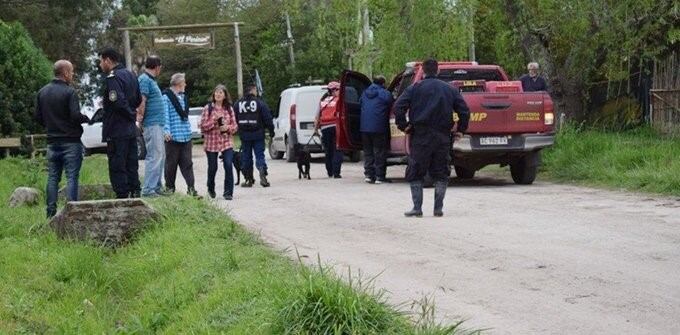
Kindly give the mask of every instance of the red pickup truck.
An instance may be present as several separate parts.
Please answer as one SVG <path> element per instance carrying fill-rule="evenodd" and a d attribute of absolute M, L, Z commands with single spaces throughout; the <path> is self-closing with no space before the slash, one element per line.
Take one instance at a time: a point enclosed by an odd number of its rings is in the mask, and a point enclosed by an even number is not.
<path fill-rule="evenodd" d="M 438 77 L 460 90 L 471 112 L 469 127 L 463 138 L 452 143 L 451 153 L 455 172 L 458 177 L 466 179 L 473 178 L 476 171 L 488 165 L 495 164 L 502 166 L 510 165 L 512 178 L 516 184 L 530 184 L 534 181 L 540 161 L 540 150 L 554 144 L 554 120 L 553 103 L 547 92 L 523 92 L 520 81 L 510 81 L 507 75 L 501 67 L 496 65 L 479 65 L 475 62 L 443 62 L 439 64 L 440 71 Z M 359 98 L 364 90 L 372 83 L 368 78 L 359 72 L 343 71 L 341 80 L 340 103 L 337 108 L 337 141 L 339 149 L 349 151 L 361 149 L 361 135 L 359 130 L 360 114 Z M 409 149 L 409 136 L 396 128 L 393 111 L 390 120 L 390 143 L 388 164 L 405 164 Z M 420 62 L 406 63 L 406 69 L 395 77 L 388 88 L 396 99 L 410 85 L 419 81 L 424 77 Z"/>

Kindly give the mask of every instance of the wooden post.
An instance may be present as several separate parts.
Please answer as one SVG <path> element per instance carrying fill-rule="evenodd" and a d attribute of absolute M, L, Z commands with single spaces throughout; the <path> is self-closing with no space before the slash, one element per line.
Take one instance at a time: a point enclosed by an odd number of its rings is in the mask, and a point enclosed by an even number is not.
<path fill-rule="evenodd" d="M 33 135 L 29 135 L 30 137 L 31 155 L 31 159 L 35 159 L 35 154 L 36 150 L 35 148 L 34 137 Z"/>
<path fill-rule="evenodd" d="M 239 27 L 239 23 L 234 23 L 234 30 L 235 52 L 236 61 L 237 81 L 237 86 L 238 94 L 239 98 L 243 97 L 243 81 L 242 64 L 240 44 Z"/>
<path fill-rule="evenodd" d="M 123 31 L 125 59 L 127 69 L 131 71 L 132 71 L 132 63 L 131 54 L 130 37 L 129 30 L 125 30 Z"/>

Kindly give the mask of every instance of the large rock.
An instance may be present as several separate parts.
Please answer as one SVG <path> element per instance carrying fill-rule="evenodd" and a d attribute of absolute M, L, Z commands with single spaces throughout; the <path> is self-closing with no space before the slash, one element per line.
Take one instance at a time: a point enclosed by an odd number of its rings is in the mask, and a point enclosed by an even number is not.
<path fill-rule="evenodd" d="M 116 247 L 128 242 L 137 233 L 143 229 L 147 221 L 159 217 L 158 213 L 144 201 L 140 199 L 119 199 L 115 200 L 103 200 L 70 202 L 48 223 L 61 239 L 92 240 L 107 246 Z"/>
<path fill-rule="evenodd" d="M 14 190 L 9 200 L 9 207 L 16 207 L 26 205 L 30 206 L 38 204 L 40 196 L 39 192 L 36 188 L 23 187 L 19 187 Z"/>
<path fill-rule="evenodd" d="M 90 185 L 79 185 L 79 200 L 84 201 L 91 200 L 115 199 L 116 195 L 112 188 L 110 184 L 92 184 Z M 59 190 L 59 198 L 66 199 L 66 185 Z"/>

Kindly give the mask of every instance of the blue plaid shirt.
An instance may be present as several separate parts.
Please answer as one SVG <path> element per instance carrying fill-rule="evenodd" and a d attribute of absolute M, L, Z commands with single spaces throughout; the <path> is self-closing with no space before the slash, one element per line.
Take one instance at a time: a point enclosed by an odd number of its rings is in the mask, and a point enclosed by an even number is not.
<path fill-rule="evenodd" d="M 172 137 L 172 141 L 176 142 L 185 143 L 191 141 L 191 125 L 188 119 L 186 121 L 182 121 L 178 113 L 176 112 L 174 107 L 167 96 L 163 94 L 163 98 L 166 107 L 165 114 L 165 119 L 164 132 Z M 177 95 L 180 105 L 185 109 L 185 98 L 184 93 L 180 93 Z"/>

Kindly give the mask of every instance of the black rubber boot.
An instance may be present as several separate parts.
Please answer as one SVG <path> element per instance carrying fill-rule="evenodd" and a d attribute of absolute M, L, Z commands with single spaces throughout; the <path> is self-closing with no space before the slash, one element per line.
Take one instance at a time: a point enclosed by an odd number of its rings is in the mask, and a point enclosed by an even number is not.
<path fill-rule="evenodd" d="M 413 209 L 404 213 L 405 217 L 422 217 L 423 213 L 422 211 L 423 193 L 423 182 L 411 182 L 410 187 L 413 204 Z"/>
<path fill-rule="evenodd" d="M 435 217 L 443 217 L 443 203 L 448 185 L 448 181 L 438 181 L 434 183 L 435 190 L 434 197 L 434 211 L 433 213 Z"/>
<path fill-rule="evenodd" d="M 241 187 L 252 187 L 254 183 L 253 175 L 253 171 L 251 170 L 244 170 L 242 171 L 244 178 L 244 180 L 242 184 L 241 183 Z"/>
<path fill-rule="evenodd" d="M 198 194 L 194 187 L 188 187 L 187 195 L 188 194 L 190 196 L 197 197 L 198 195 Z M 174 190 L 173 188 L 173 192 L 174 194 Z"/>
<path fill-rule="evenodd" d="M 269 187 L 270 185 L 266 177 L 267 175 L 267 171 L 265 168 L 261 168 L 260 170 L 259 168 L 260 185 L 263 187 Z"/>

